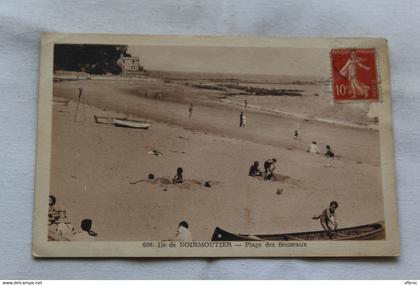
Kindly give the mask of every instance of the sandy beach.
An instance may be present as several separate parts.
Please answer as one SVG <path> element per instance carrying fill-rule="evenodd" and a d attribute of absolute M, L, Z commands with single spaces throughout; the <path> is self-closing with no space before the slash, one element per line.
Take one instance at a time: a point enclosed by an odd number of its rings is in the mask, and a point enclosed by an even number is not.
<path fill-rule="evenodd" d="M 237 233 L 261 234 L 321 230 L 320 223 L 310 217 L 320 214 L 333 199 L 339 202 L 337 214 L 340 227 L 355 226 L 384 220 L 381 184 L 379 144 L 379 132 L 371 127 L 375 123 L 366 118 L 367 106 L 331 105 L 326 82 L 299 85 L 302 96 L 288 96 L 226 95 L 226 91 L 220 91 L 194 87 L 200 80 L 192 82 L 151 77 L 140 80 L 107 79 L 63 81 L 54 83 L 53 99 L 69 100 L 69 104 L 53 103 L 51 194 L 56 196 L 59 206 L 66 209 L 69 220 L 77 227 L 83 218 L 91 218 L 99 240 L 115 241 L 164 240 L 173 236 L 180 221 L 188 221 L 194 240 L 210 240 L 216 226 Z M 144 182 L 132 183 L 146 178 L 150 172 L 159 177 L 173 177 L 179 165 L 184 169 L 184 178 L 202 182 L 211 181 L 212 188 L 197 185 L 187 188 L 174 185 L 161 185 Z M 276 173 L 289 177 L 279 182 L 263 181 L 248 176 L 249 167 L 257 159 L 261 165 L 269 158 L 277 158 Z M 95 123 L 94 116 L 125 117 L 151 122 L 151 128 L 147 130 L 125 128 Z M 317 141 L 322 153 L 328 143 L 338 157 L 333 159 L 305 152 L 311 141 Z M 78 88 L 82 88 L 85 104 L 81 104 L 74 122 L 78 96 Z M 245 128 L 239 128 L 239 112 L 246 113 L 247 123 Z M 187 117 L 190 102 L 194 104 L 191 118 Z M 300 133 L 299 139 L 293 140 L 293 133 L 298 128 Z M 148 153 L 153 150 L 160 152 L 159 157 Z M 285 83 L 284 88 L 296 88 Z M 352 123 L 354 128 L 343 123 Z"/>

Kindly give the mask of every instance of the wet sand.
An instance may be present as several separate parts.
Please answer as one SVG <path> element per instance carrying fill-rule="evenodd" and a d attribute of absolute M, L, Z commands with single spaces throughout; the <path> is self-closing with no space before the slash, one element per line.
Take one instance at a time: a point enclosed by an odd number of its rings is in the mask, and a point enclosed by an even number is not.
<path fill-rule="evenodd" d="M 84 218 L 93 218 L 93 230 L 99 233 L 98 240 L 163 240 L 173 236 L 180 221 L 188 221 L 194 240 L 209 240 L 216 225 L 231 232 L 257 234 L 320 230 L 320 223 L 310 218 L 321 212 L 332 199 L 339 202 L 337 213 L 340 227 L 360 225 L 383 220 L 383 206 L 381 188 L 378 132 L 374 130 L 351 128 L 335 124 L 293 118 L 262 110 L 269 108 L 252 98 L 253 108 L 223 102 L 218 92 L 193 88 L 180 87 L 173 83 L 167 83 L 161 99 L 155 98 L 153 88 L 163 84 L 158 82 L 80 80 L 54 83 L 54 96 L 71 100 L 68 105 L 53 104 L 52 165 L 51 194 L 56 195 L 59 205 L 67 209 L 68 218 L 76 225 Z M 209 188 L 198 185 L 189 188 L 140 182 L 135 184 L 129 182 L 146 179 L 149 173 L 162 177 L 173 177 L 178 166 L 184 167 L 184 179 L 219 182 Z M 273 157 L 278 159 L 276 172 L 290 178 L 280 182 L 266 182 L 247 176 L 250 165 L 257 159 L 261 166 L 265 160 Z M 152 121 L 152 127 L 147 130 L 124 128 L 94 123 L 93 114 L 101 116 L 127 117 Z M 329 143 L 339 158 L 331 159 L 305 152 L 312 140 L 317 141 L 322 152 Z M 73 123 L 79 86 L 82 88 L 88 105 L 80 105 L 77 121 Z M 287 103 L 302 98 L 281 98 L 281 105 L 269 104 L 274 108 L 293 110 L 296 101 L 288 108 Z M 239 128 L 239 114 L 242 110 L 247 116 L 247 128 Z M 300 127 L 301 139 L 293 140 L 293 131 Z M 190 102 L 194 103 L 192 118 L 188 118 L 188 107 Z M 160 156 L 148 154 L 152 149 L 161 152 Z M 278 189 L 284 189 L 280 196 L 276 193 Z M 148 97 L 144 96 L 144 90 L 148 90 Z M 268 98 L 261 98 L 261 102 L 266 102 Z M 269 97 L 272 102 L 277 98 Z"/>

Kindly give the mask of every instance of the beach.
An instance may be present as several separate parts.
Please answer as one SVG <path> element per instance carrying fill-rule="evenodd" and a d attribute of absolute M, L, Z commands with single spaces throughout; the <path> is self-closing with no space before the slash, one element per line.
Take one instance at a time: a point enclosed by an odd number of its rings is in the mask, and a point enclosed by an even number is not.
<path fill-rule="evenodd" d="M 384 221 L 379 146 L 379 134 L 372 121 L 366 120 L 367 106 L 331 105 L 326 82 L 298 83 L 302 96 L 264 96 L 237 94 L 197 86 L 201 81 L 195 78 L 193 82 L 150 76 L 139 80 L 119 78 L 68 80 L 54 82 L 53 99 L 68 100 L 68 104 L 53 104 L 52 152 L 50 194 L 56 196 L 58 206 L 66 209 L 68 218 L 77 227 L 83 218 L 93 219 L 92 229 L 98 233 L 97 240 L 120 241 L 167 240 L 175 234 L 179 221 L 187 221 L 194 240 L 210 240 L 216 226 L 235 233 L 258 234 L 280 233 L 321 230 L 320 222 L 311 218 L 320 214 L 333 199 L 338 202 L 337 216 L 340 228 Z M 277 158 L 276 172 L 285 178 L 281 181 L 265 181 L 247 176 L 249 168 L 254 161 L 259 161 L 261 169 L 265 159 Z M 93 116 L 120 117 L 148 121 L 152 126 L 148 129 L 121 128 L 111 124 L 97 124 Z M 201 182 L 187 187 L 149 183 L 147 177 L 151 172 L 156 177 L 173 177 L 178 166 L 184 169 L 184 179 Z M 316 141 L 321 151 L 318 155 L 305 152 L 312 141 Z M 330 145 L 338 157 L 330 159 L 323 156 L 326 144 Z M 239 128 L 239 112 L 246 114 L 246 127 Z M 82 88 L 82 99 L 77 112 L 78 88 Z M 190 119 L 187 111 L 191 102 L 194 106 Z M 300 136 L 295 140 L 293 136 L 295 130 L 299 130 Z M 290 84 L 283 83 L 284 88 L 291 89 Z M 160 155 L 149 154 L 155 149 Z M 212 187 L 203 186 L 207 180 Z"/>

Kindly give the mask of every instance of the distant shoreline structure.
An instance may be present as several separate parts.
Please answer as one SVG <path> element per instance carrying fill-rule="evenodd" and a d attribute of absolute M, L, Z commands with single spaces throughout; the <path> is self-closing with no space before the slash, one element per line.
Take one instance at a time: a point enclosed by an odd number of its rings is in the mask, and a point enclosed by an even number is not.
<path fill-rule="evenodd" d="M 132 75 L 128 74 L 122 74 L 118 75 L 112 74 L 99 75 L 73 71 L 61 70 L 56 70 L 54 73 L 54 79 L 77 79 L 82 80 L 87 79 L 106 78 L 113 79 L 130 78 L 128 79 L 138 78 L 142 79 L 147 78 L 157 78 L 165 80 L 174 80 L 178 81 L 195 80 L 199 80 L 211 82 L 249 83 L 268 84 L 329 84 L 330 80 L 328 78 L 318 77 L 279 75 L 248 74 L 246 73 L 216 73 L 194 72 L 161 71 L 157 70 L 146 70 L 141 73 L 136 73 Z"/>

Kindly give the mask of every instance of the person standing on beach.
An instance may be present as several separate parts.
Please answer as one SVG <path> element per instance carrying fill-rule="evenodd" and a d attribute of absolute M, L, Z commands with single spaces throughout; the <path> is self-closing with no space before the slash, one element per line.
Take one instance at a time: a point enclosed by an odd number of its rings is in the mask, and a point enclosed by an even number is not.
<path fill-rule="evenodd" d="M 245 107 L 247 107 L 248 103 L 246 99 L 245 102 Z"/>
<path fill-rule="evenodd" d="M 193 110 L 193 105 L 191 102 L 190 105 L 188 109 L 189 117 L 190 118 L 191 118 Z"/>
<path fill-rule="evenodd" d="M 240 114 L 240 122 L 239 127 L 245 127 L 246 125 L 246 117 L 244 113 L 242 111 Z"/>
<path fill-rule="evenodd" d="M 315 216 L 311 219 L 319 219 L 322 227 L 326 231 L 330 232 L 337 229 L 338 225 L 338 224 L 335 211 L 338 207 L 338 203 L 335 201 L 331 201 L 329 207 L 329 208 L 324 209 L 324 211 L 320 214 L 322 215 Z"/>

